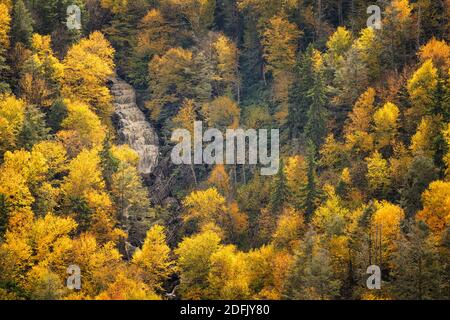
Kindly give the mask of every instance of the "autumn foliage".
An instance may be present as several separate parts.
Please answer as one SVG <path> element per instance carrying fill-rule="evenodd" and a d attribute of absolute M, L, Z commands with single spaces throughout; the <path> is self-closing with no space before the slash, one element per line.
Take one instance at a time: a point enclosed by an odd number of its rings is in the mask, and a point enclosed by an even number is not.
<path fill-rule="evenodd" d="M 65 1 L 0 1 L 0 299 L 116 299 L 195 299 L 450 299 L 450 46 L 448 42 L 449 1 L 407 0 L 381 1 L 382 29 L 367 28 L 367 1 L 350 1 L 194 0 L 76 0 L 83 14 L 81 31 L 66 29 Z M 260 176 L 259 164 L 174 165 L 170 160 L 171 133 L 180 127 L 193 134 L 195 120 L 226 135 L 227 129 L 278 129 L 280 133 L 280 170 L 273 176 Z M 137 121 L 150 123 L 159 138 L 158 166 L 147 176 L 139 172 L 139 153 L 130 146 L 145 139 L 138 129 L 128 141 L 116 131 L 120 124 L 117 105 L 134 106 L 134 99 L 146 118 L 131 117 L 128 124 L 133 128 Z M 371 291 L 366 287 L 367 266 L 379 265 L 382 272 L 382 289 Z M 68 266 L 78 265 L 83 275 L 81 289 L 72 290 L 66 286 Z M 118 76 L 135 88 L 131 96 L 121 95 L 124 88 L 110 89 Z"/>

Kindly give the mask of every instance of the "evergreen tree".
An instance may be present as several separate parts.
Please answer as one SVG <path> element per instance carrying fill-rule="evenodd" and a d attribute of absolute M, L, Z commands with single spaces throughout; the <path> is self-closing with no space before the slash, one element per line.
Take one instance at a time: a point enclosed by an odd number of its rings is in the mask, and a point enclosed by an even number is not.
<path fill-rule="evenodd" d="M 61 129 L 61 126 L 62 122 L 66 117 L 68 113 L 66 105 L 62 99 L 57 99 L 52 105 L 47 113 L 47 122 L 48 124 L 51 129 L 52 133 L 55 133 Z"/>
<path fill-rule="evenodd" d="M 152 216 L 150 210 L 150 202 L 148 196 L 148 191 L 142 182 L 142 180 L 136 168 L 133 166 L 121 164 L 116 172 L 112 175 L 111 192 L 121 221 L 123 226 L 129 233 L 129 239 L 132 244 L 136 246 L 140 244 L 141 240 L 145 237 L 145 233 L 149 226 L 148 223 L 147 218 Z"/>
<path fill-rule="evenodd" d="M 448 293 L 448 279 L 445 279 L 445 270 L 439 259 L 438 253 L 435 247 L 428 237 L 428 232 L 426 226 L 422 223 L 409 225 L 410 231 L 397 242 L 398 249 L 393 255 L 394 267 L 392 273 L 392 289 L 398 299 L 421 300 L 449 298 Z"/>
<path fill-rule="evenodd" d="M 142 88 L 147 88 L 149 79 L 148 68 L 148 64 L 155 55 L 163 55 L 170 47 L 174 46 L 177 40 L 176 35 L 178 30 L 167 20 L 160 10 L 152 9 L 144 16 L 137 26 L 136 41 L 136 45 L 133 49 L 133 54 L 130 60 L 130 69 L 127 75 L 135 86 Z"/>
<path fill-rule="evenodd" d="M 312 81 L 314 74 L 311 57 L 314 49 L 311 44 L 306 51 L 306 52 L 299 55 L 297 64 L 295 68 L 295 79 L 291 89 L 289 92 L 289 110 L 288 123 L 289 133 L 291 138 L 298 138 L 300 133 L 302 133 L 307 122 L 307 114 L 311 104 L 311 101 L 308 93 L 311 88 Z"/>
<path fill-rule="evenodd" d="M 29 45 L 33 31 L 33 26 L 34 22 L 32 18 L 31 14 L 27 8 L 22 0 L 17 0 L 14 5 L 12 17 L 13 19 L 11 31 L 11 37 L 13 43 L 21 42 L 26 45 Z"/>
<path fill-rule="evenodd" d="M 412 7 L 409 0 L 394 0 L 385 8 L 384 13 L 383 26 L 380 34 L 382 46 L 382 61 L 386 68 L 390 68 L 397 71 L 401 65 L 405 64 L 408 60 L 412 58 L 416 41 L 414 41 L 417 36 L 413 33 L 417 30 L 413 26 Z"/>
<path fill-rule="evenodd" d="M 9 72 L 10 68 L 7 63 L 6 60 L 5 56 L 2 54 L 7 51 L 4 48 L 0 46 L 0 94 L 10 92 L 10 88 L 9 84 L 5 81 L 7 77 L 7 73 Z"/>
<path fill-rule="evenodd" d="M 304 195 L 304 206 L 305 212 L 308 218 L 312 218 L 311 217 L 316 207 L 316 202 L 319 196 L 319 193 L 317 188 L 316 175 L 316 159 L 315 161 L 316 154 L 316 150 L 314 145 L 312 141 L 309 141 L 308 151 L 307 158 L 307 183 L 305 187 L 302 191 Z"/>
<path fill-rule="evenodd" d="M 239 17 L 238 6 L 237 1 L 231 0 L 217 0 L 215 15 L 215 28 L 222 30 L 225 34 L 233 39 L 237 38 L 239 30 Z"/>
<path fill-rule="evenodd" d="M 130 60 L 133 55 L 132 52 L 132 48 L 136 46 L 136 29 L 133 16 L 128 13 L 122 13 L 114 16 L 109 25 L 104 28 L 104 32 L 106 37 L 116 51 L 115 59 L 117 62 L 117 69 L 118 73 L 127 75 L 131 73 L 130 66 Z"/>
<path fill-rule="evenodd" d="M 299 300 L 313 300 L 334 299 L 338 297 L 341 283 L 334 275 L 331 264 L 330 252 L 318 245 L 318 236 L 312 228 L 306 233 L 304 241 L 295 256 L 295 262 L 290 274 L 285 294 L 288 299 Z"/>
<path fill-rule="evenodd" d="M 104 139 L 102 151 L 101 149 L 100 153 L 101 165 L 103 176 L 105 180 L 106 187 L 111 190 L 112 182 L 112 176 L 118 169 L 120 162 L 113 154 L 111 151 L 111 144 L 110 137 L 108 136 Z"/>
<path fill-rule="evenodd" d="M 280 164 L 280 168 L 276 177 L 275 178 L 274 185 L 272 189 L 270 204 L 271 210 L 272 208 L 272 213 L 279 213 L 283 208 L 283 206 L 287 200 L 288 196 L 289 196 L 289 192 L 286 181 L 286 177 L 285 175 L 283 162 L 281 159 Z"/>
<path fill-rule="evenodd" d="M 254 16 L 249 14 L 243 17 L 244 22 L 243 39 L 242 48 L 240 58 L 241 73 L 243 78 L 243 90 L 244 94 L 251 95 L 260 87 L 264 84 L 261 82 L 265 79 L 262 54 L 263 54 L 263 50 L 257 30 L 253 27 L 256 23 Z M 261 92 L 257 92 L 257 94 L 254 94 L 256 99 L 263 101 L 263 97 L 261 96 Z"/>
<path fill-rule="evenodd" d="M 66 30 L 65 28 L 61 29 L 61 25 L 66 22 L 67 14 L 67 8 L 71 5 L 77 5 L 82 11 L 82 16 L 83 18 L 84 6 L 85 1 L 79 0 L 37 0 L 31 1 L 30 10 L 35 14 L 36 20 L 36 31 L 42 34 L 50 34 L 56 31 Z"/>
<path fill-rule="evenodd" d="M 310 107 L 307 114 L 308 120 L 305 127 L 305 138 L 312 141 L 317 151 L 323 143 L 327 133 L 327 111 L 325 107 L 326 106 L 327 98 L 325 92 L 325 86 L 322 71 L 316 67 L 315 68 L 312 83 L 312 87 L 308 90 L 307 94 L 311 102 Z"/>
<path fill-rule="evenodd" d="M 414 158 L 412 163 L 406 174 L 403 188 L 399 191 L 402 197 L 401 202 L 408 215 L 411 216 L 416 212 L 421 209 L 421 198 L 422 194 L 427 188 L 430 183 L 438 178 L 438 173 L 432 159 L 423 156 L 419 156 Z"/>
<path fill-rule="evenodd" d="M 50 129 L 46 125 L 45 119 L 45 115 L 39 109 L 33 105 L 27 105 L 25 112 L 25 117 L 22 129 L 19 135 L 18 140 L 18 146 L 22 147 L 28 150 L 30 150 L 34 144 L 47 139 Z"/>
<path fill-rule="evenodd" d="M 7 81 L 8 80 L 10 68 L 7 62 L 7 53 L 10 46 L 10 42 L 9 35 L 11 19 L 8 8 L 4 3 L 0 3 L 0 94 L 10 92 L 10 87 Z"/>
<path fill-rule="evenodd" d="M 340 105 L 351 106 L 364 91 L 368 86 L 368 73 L 366 64 L 362 60 L 356 49 L 352 48 L 345 55 L 345 61 L 336 69 L 334 83 L 338 94 L 334 98 L 334 104 Z M 339 115 L 342 119 L 347 114 Z"/>
<path fill-rule="evenodd" d="M 3 239 L 3 236 L 6 230 L 8 221 L 8 208 L 7 204 L 5 200 L 5 195 L 1 194 L 0 195 L 0 240 Z"/>

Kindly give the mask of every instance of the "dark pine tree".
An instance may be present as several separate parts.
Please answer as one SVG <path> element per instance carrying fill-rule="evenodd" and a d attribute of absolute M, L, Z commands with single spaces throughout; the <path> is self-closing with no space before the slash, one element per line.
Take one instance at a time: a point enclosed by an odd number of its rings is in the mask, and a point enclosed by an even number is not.
<path fill-rule="evenodd" d="M 22 0 L 17 0 L 14 5 L 13 10 L 12 18 L 11 37 L 13 43 L 21 42 L 26 45 L 30 44 L 31 37 L 33 33 L 33 26 L 34 22 L 32 18 L 31 14 L 27 8 Z"/>
<path fill-rule="evenodd" d="M 6 200 L 4 195 L 2 194 L 0 194 L 0 238 L 1 240 L 7 228 L 8 216 L 8 208 Z"/>
<path fill-rule="evenodd" d="M 311 100 L 308 93 L 312 88 L 312 82 L 314 75 L 311 58 L 313 47 L 311 44 L 305 53 L 299 55 L 295 73 L 295 80 L 289 92 L 289 114 L 288 121 L 289 135 L 291 139 L 298 138 L 303 131 L 308 120 L 307 115 L 311 105 Z"/>
<path fill-rule="evenodd" d="M 284 171 L 283 161 L 281 159 L 280 163 L 280 167 L 278 172 L 275 178 L 274 183 L 271 194 L 270 205 L 273 213 L 278 213 L 282 210 L 288 196 L 288 188 L 286 182 L 286 177 Z"/>
<path fill-rule="evenodd" d="M 325 92 L 325 85 L 322 73 L 319 71 L 315 71 L 313 76 L 311 89 L 309 90 L 307 94 L 311 102 L 311 104 L 308 113 L 308 121 L 305 128 L 305 135 L 307 140 L 311 140 L 314 144 L 317 151 L 323 143 L 327 133 L 327 111 L 325 107 L 327 99 Z"/>
<path fill-rule="evenodd" d="M 103 176 L 105 180 L 106 185 L 109 190 L 111 189 L 112 177 L 113 174 L 117 171 L 119 164 L 119 160 L 113 156 L 112 152 L 111 151 L 111 145 L 110 138 L 109 136 L 104 140 L 103 147 L 100 153 L 101 165 Z"/>
<path fill-rule="evenodd" d="M 28 105 L 26 108 L 25 117 L 22 129 L 19 135 L 18 141 L 18 145 L 28 150 L 30 150 L 34 144 L 47 139 L 49 134 L 50 130 L 46 125 L 45 114 L 41 112 L 38 108 L 32 105 Z"/>
<path fill-rule="evenodd" d="M 310 140 L 308 144 L 307 161 L 307 183 L 303 190 L 304 198 L 304 208 L 307 218 L 310 219 L 316 208 L 316 204 L 318 197 L 319 199 L 320 194 L 317 187 L 316 174 L 316 149 L 314 143 Z"/>

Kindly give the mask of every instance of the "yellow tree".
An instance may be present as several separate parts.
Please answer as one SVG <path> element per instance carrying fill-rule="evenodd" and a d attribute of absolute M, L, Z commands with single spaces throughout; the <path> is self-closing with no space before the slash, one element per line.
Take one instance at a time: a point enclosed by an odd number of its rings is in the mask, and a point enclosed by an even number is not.
<path fill-rule="evenodd" d="M 209 98 L 211 93 L 209 88 L 207 76 L 201 72 L 201 68 L 199 60 L 201 58 L 201 54 L 194 56 L 192 51 L 181 48 L 171 48 L 162 56 L 157 55 L 149 62 L 149 86 L 152 94 L 152 98 L 146 105 L 151 111 L 152 118 L 158 120 L 162 111 L 166 108 L 174 108 L 182 103 L 183 99 L 194 99 L 198 102 L 204 102 Z"/>
<path fill-rule="evenodd" d="M 210 270 L 208 276 L 208 298 L 219 300 L 228 300 L 249 298 L 250 294 L 249 285 L 249 277 L 248 266 L 244 257 L 244 253 L 238 251 L 234 245 L 228 245 L 220 248 L 210 256 Z"/>
<path fill-rule="evenodd" d="M 61 195 L 61 191 L 59 187 L 61 180 L 65 173 L 67 162 L 66 151 L 63 144 L 58 141 L 43 141 L 33 146 L 32 153 L 40 153 L 44 158 L 48 169 L 46 173 L 45 178 L 42 183 L 34 191 L 35 202 L 34 205 L 34 210 L 37 215 L 44 215 L 49 212 L 53 212 L 55 207 L 57 206 Z"/>
<path fill-rule="evenodd" d="M 34 145 L 32 149 L 32 153 L 37 152 L 41 154 L 45 159 L 48 167 L 47 176 L 46 180 L 51 181 L 62 175 L 65 171 L 67 162 L 67 154 L 63 144 L 58 141 L 43 141 Z"/>
<path fill-rule="evenodd" d="M 11 27 L 10 24 L 11 20 L 10 11 L 7 4 L 1 3 L 0 4 L 0 47 L 2 47 L 2 49 L 7 50 L 10 46 L 9 32 Z"/>
<path fill-rule="evenodd" d="M 92 112 L 88 105 L 82 102 L 73 101 L 66 100 L 65 103 L 66 104 L 68 113 L 67 117 L 63 120 L 62 125 L 63 130 L 57 133 L 58 136 L 63 142 L 69 152 L 72 156 L 78 154 L 83 149 L 88 149 L 101 146 L 106 135 L 105 129 L 100 120 L 94 112 Z"/>
<path fill-rule="evenodd" d="M 405 181 L 405 177 L 407 176 L 414 159 L 410 151 L 403 143 L 396 143 L 393 148 L 393 154 L 389 160 L 390 171 L 392 187 L 395 188 L 399 188 L 400 186 L 404 186 Z"/>
<path fill-rule="evenodd" d="M 248 266 L 249 278 L 249 285 L 253 294 L 252 298 L 263 297 L 266 295 L 271 296 L 276 295 L 274 288 L 275 284 L 274 283 L 273 271 L 275 263 L 274 263 L 276 251 L 273 245 L 264 245 L 259 248 L 251 250 L 244 257 Z"/>
<path fill-rule="evenodd" d="M 393 144 L 397 135 L 398 127 L 398 120 L 400 115 L 400 111 L 396 105 L 390 102 L 388 102 L 374 113 L 373 118 L 374 121 L 375 141 L 378 149 L 388 146 Z"/>
<path fill-rule="evenodd" d="M 287 158 L 283 169 L 285 174 L 286 180 L 286 184 L 289 189 L 289 203 L 295 208 L 301 208 L 304 204 L 304 193 L 302 189 L 307 185 L 307 164 L 303 156 L 298 155 Z"/>
<path fill-rule="evenodd" d="M 194 100 L 190 99 L 185 99 L 181 107 L 176 115 L 172 120 L 174 127 L 187 129 L 190 133 L 192 138 L 194 134 L 194 123 L 197 119 L 196 110 L 196 106 Z"/>
<path fill-rule="evenodd" d="M 7 11 L 8 9 L 8 11 L 12 10 L 13 5 L 12 0 L 0 0 L 0 4 L 6 5 L 5 6 Z"/>
<path fill-rule="evenodd" d="M 0 3 L 0 47 L 3 47 L 4 49 L 8 49 L 10 45 L 9 36 L 9 32 L 11 29 L 11 18 L 10 13 L 11 7 L 11 3 Z"/>
<path fill-rule="evenodd" d="M 434 140 L 439 133 L 439 129 L 437 124 L 441 119 L 434 119 L 430 117 L 423 117 L 416 132 L 411 140 L 411 144 L 410 148 L 413 155 L 415 156 L 422 155 L 433 159 L 434 153 Z"/>
<path fill-rule="evenodd" d="M 137 28 L 135 44 L 133 47 L 133 55 L 131 58 L 132 67 L 128 73 L 129 78 L 133 80 L 133 84 L 144 87 L 148 85 L 149 76 L 148 71 L 148 62 L 156 55 L 162 55 L 177 43 L 177 40 L 185 35 L 185 31 L 174 27 L 173 21 L 168 21 L 165 14 L 159 9 L 150 9 L 147 13 L 138 23 Z M 140 4 L 134 4 L 133 6 L 135 6 Z"/>
<path fill-rule="evenodd" d="M 117 159 L 123 164 L 129 166 L 138 167 L 139 160 L 139 156 L 136 151 L 132 149 L 127 145 L 113 145 L 111 148 L 111 152 L 113 156 Z"/>
<path fill-rule="evenodd" d="M 193 55 L 191 51 L 180 48 L 172 48 L 161 56 L 155 56 L 149 65 L 149 73 L 155 75 L 154 82 L 150 81 L 151 88 L 158 84 L 158 88 L 152 88 L 152 93 L 162 100 L 161 102 L 174 102 L 175 96 L 171 95 L 167 97 L 163 97 L 162 94 L 166 93 L 167 87 L 173 83 L 178 86 L 177 91 L 183 92 L 183 90 L 187 90 L 187 85 L 183 83 L 185 70 L 192 64 Z"/>
<path fill-rule="evenodd" d="M 327 184 L 324 189 L 327 194 L 327 201 L 319 207 L 314 213 L 312 223 L 313 225 L 319 233 L 319 236 L 322 243 L 322 248 L 330 252 L 330 262 L 334 275 L 343 281 L 344 281 L 349 269 L 341 267 L 349 264 L 349 242 L 350 240 L 346 232 L 350 221 L 351 214 L 349 210 L 343 206 L 342 201 L 336 194 L 334 188 Z"/>
<path fill-rule="evenodd" d="M 48 292 L 40 290 L 41 285 L 48 279 L 49 274 L 53 279 L 52 281 L 58 289 L 58 282 L 66 278 L 66 270 L 72 242 L 69 235 L 77 226 L 74 220 L 68 217 L 58 217 L 52 214 L 48 214 L 43 217 L 37 219 L 33 217 L 33 213 L 28 209 L 23 209 L 12 212 L 8 225 L 8 229 L 5 235 L 5 240 L 0 246 L 0 250 L 6 253 L 5 262 L 12 272 L 10 281 L 14 281 L 31 296 L 36 299 L 45 299 Z"/>
<path fill-rule="evenodd" d="M 368 172 L 367 173 L 367 178 L 370 190 L 375 193 L 380 192 L 383 194 L 386 192 L 390 184 L 390 177 L 389 172 L 388 163 L 377 150 L 372 155 L 372 156 L 365 159 L 367 163 Z"/>
<path fill-rule="evenodd" d="M 17 139 L 23 125 L 25 117 L 25 110 L 26 106 L 24 101 L 10 95 L 0 95 L 0 155 L 6 151 L 12 149 L 16 146 Z"/>
<path fill-rule="evenodd" d="M 45 216 L 35 220 L 31 231 L 29 235 L 33 248 L 32 250 L 35 262 L 44 265 L 53 265 L 55 269 L 63 273 L 65 273 L 67 267 L 64 262 L 64 256 L 57 256 L 60 255 L 70 248 L 70 234 L 77 226 L 74 220 L 69 217 L 59 217 L 50 213 Z"/>
<path fill-rule="evenodd" d="M 344 159 L 345 155 L 343 151 L 343 144 L 336 140 L 334 134 L 330 133 L 325 139 L 324 143 L 321 148 L 319 152 L 321 157 L 319 162 L 321 166 L 328 168 L 333 168 L 337 167 L 342 164 L 342 160 Z"/>
<path fill-rule="evenodd" d="M 114 285 L 125 273 L 125 265 L 121 255 L 113 242 L 110 242 L 100 245 L 92 234 L 88 233 L 83 233 L 73 241 L 67 259 L 67 263 L 78 265 L 82 273 L 82 286 L 81 291 L 77 294 L 77 298 L 87 299 L 94 298 L 103 292 L 108 290 L 109 287 Z M 122 297 L 126 297 L 125 293 Z"/>
<path fill-rule="evenodd" d="M 129 0 L 101 0 L 100 3 L 102 8 L 104 8 L 110 10 L 112 13 L 117 14 L 126 12 Z"/>
<path fill-rule="evenodd" d="M 218 87 L 219 93 L 232 97 L 237 97 L 238 103 L 240 99 L 240 82 L 238 70 L 238 50 L 236 44 L 224 35 L 220 35 L 213 44 L 216 62 Z"/>
<path fill-rule="evenodd" d="M 301 234 L 303 233 L 305 226 L 304 218 L 303 214 L 291 208 L 284 208 L 282 213 L 277 222 L 277 227 L 273 235 L 273 244 L 276 248 L 281 249 L 287 249 L 291 251 L 291 254 L 297 248 L 301 238 Z"/>
<path fill-rule="evenodd" d="M 2 166 L 2 168 L 7 169 L 12 169 L 18 173 L 26 180 L 30 187 L 34 187 L 45 179 L 48 169 L 48 165 L 44 156 L 39 152 L 35 150 L 30 152 L 23 150 L 17 150 L 13 152 L 9 151 L 5 153 Z"/>
<path fill-rule="evenodd" d="M 293 76 L 292 72 L 296 62 L 296 52 L 298 39 L 302 34 L 295 24 L 291 23 L 283 16 L 276 15 L 269 20 L 266 29 L 263 34 L 264 58 L 267 64 L 266 71 L 272 73 L 274 80 L 273 90 L 275 101 L 279 102 L 281 106 L 279 111 L 280 119 L 283 123 L 287 114 L 287 105 L 289 93 L 289 88 L 293 80 Z"/>
<path fill-rule="evenodd" d="M 333 67 L 337 67 L 339 63 L 341 63 L 344 56 L 346 52 L 350 49 L 352 45 L 353 39 L 351 32 L 344 27 L 338 27 L 336 31 L 331 35 L 326 44 L 328 51 L 327 49 L 326 59 L 327 63 Z"/>
<path fill-rule="evenodd" d="M 432 112 L 435 105 L 436 92 L 438 85 L 438 70 L 434 67 L 432 59 L 427 59 L 413 75 L 408 82 L 407 87 L 413 107 L 412 116 L 418 121 L 420 117 Z"/>
<path fill-rule="evenodd" d="M 114 50 L 101 32 L 96 31 L 87 38 L 81 40 L 70 48 L 64 60 L 64 76 L 61 80 L 62 93 L 64 97 L 77 101 L 83 102 L 92 107 L 102 120 L 105 123 L 109 124 L 109 118 L 112 112 L 111 95 L 106 85 L 108 77 L 112 76 L 114 71 L 114 61 L 113 63 Z"/>
<path fill-rule="evenodd" d="M 31 152 L 23 150 L 19 150 L 12 152 L 6 152 L 4 156 L 4 161 L 0 168 L 0 179 L 1 183 L 0 190 L 0 194 L 5 195 L 6 204 L 12 208 L 17 207 L 29 206 L 38 198 L 42 196 L 42 187 L 45 183 L 49 166 L 45 158 L 41 153 L 35 150 Z M 43 212 L 45 215 L 47 212 Z"/>
<path fill-rule="evenodd" d="M 409 42 L 414 41 L 414 34 L 413 32 L 417 30 L 413 25 L 413 8 L 409 0 L 392 0 L 386 7 L 383 13 L 383 27 L 380 32 L 381 34 L 382 47 L 385 55 L 386 55 L 392 69 L 399 67 L 401 64 L 406 62 L 407 53 Z"/>
<path fill-rule="evenodd" d="M 376 32 L 374 28 L 369 27 L 361 30 L 359 38 L 354 41 L 353 46 L 357 51 L 362 61 L 366 65 L 371 79 L 377 79 L 379 75 L 380 71 L 380 60 L 381 44 L 379 40 L 376 35 Z"/>
<path fill-rule="evenodd" d="M 126 271 L 120 270 L 116 274 L 113 282 L 106 283 L 107 288 L 95 297 L 95 299 L 102 300 L 146 300 L 144 301 L 153 300 L 161 300 L 161 297 L 151 290 L 141 280 L 131 277 L 127 275 Z"/>
<path fill-rule="evenodd" d="M 209 126 L 213 128 L 217 128 L 224 131 L 229 128 L 236 128 L 239 126 L 240 116 L 240 108 L 233 100 L 226 96 L 222 96 L 217 98 L 211 102 L 207 103 L 202 106 L 202 113 L 207 121 Z"/>
<path fill-rule="evenodd" d="M 5 167 L 1 166 L 0 169 L 0 193 L 6 200 L 6 205 L 11 208 L 18 207 L 30 206 L 34 201 L 34 199 L 27 184 L 26 179 L 18 172 L 13 168 L 9 167 Z"/>
<path fill-rule="evenodd" d="M 133 229 L 134 230 L 142 229 L 150 215 L 150 204 L 148 190 L 143 183 L 136 166 L 121 162 L 116 171 L 112 176 L 111 187 L 111 194 L 114 200 L 116 209 L 123 225 L 129 230 Z M 139 230 L 138 232 L 143 233 L 139 236 L 145 237 L 145 230 Z"/>
<path fill-rule="evenodd" d="M 51 45 L 51 36 L 42 36 L 38 34 L 33 34 L 31 44 L 32 54 L 25 63 L 23 70 L 24 73 L 20 80 L 20 86 L 22 93 L 28 102 L 34 104 L 45 107 L 49 107 L 58 94 L 60 89 L 59 84 L 62 79 L 64 71 L 63 65 L 54 55 Z"/>
<path fill-rule="evenodd" d="M 60 276 L 49 268 L 44 266 L 39 265 L 33 267 L 27 274 L 27 279 L 24 287 L 32 299 L 39 300 L 54 300 L 61 299 L 64 294 L 65 290 L 64 285 L 64 278 Z"/>
<path fill-rule="evenodd" d="M 165 228 L 159 225 L 154 225 L 147 233 L 142 249 L 139 249 L 134 253 L 132 262 L 138 266 L 142 271 L 142 277 L 152 290 L 161 290 L 162 282 L 168 278 L 173 271 L 173 266 L 174 262 L 170 260 L 170 249 L 166 243 Z"/>
<path fill-rule="evenodd" d="M 375 232 L 376 228 L 381 231 L 382 260 L 390 265 L 391 265 L 391 258 L 397 247 L 396 241 L 400 240 L 401 234 L 401 223 L 405 217 L 405 214 L 402 208 L 386 201 L 376 203 L 376 210 L 371 219 L 371 232 Z"/>
<path fill-rule="evenodd" d="M 179 290 L 183 299 L 191 299 L 196 300 L 207 297 L 208 277 L 211 267 L 211 255 L 218 251 L 221 247 L 220 242 L 220 237 L 212 231 L 206 231 L 188 238 L 184 238 L 175 251 L 176 255 L 178 256 L 177 263 L 180 273 L 180 285 Z"/>
<path fill-rule="evenodd" d="M 101 175 L 100 164 L 100 158 L 97 151 L 94 149 L 92 150 L 84 150 L 79 153 L 77 157 L 68 164 L 68 168 L 69 174 L 65 177 L 61 187 L 67 199 L 81 198 L 87 195 L 88 193 L 103 190 L 105 185 Z"/>
<path fill-rule="evenodd" d="M 351 150 L 354 150 L 358 152 L 367 152 L 373 150 L 373 138 L 369 132 L 372 121 L 372 119 L 374 108 L 374 104 L 376 92 L 373 88 L 369 88 L 366 92 L 362 94 L 355 104 L 351 113 L 350 114 L 344 129 L 346 143 L 346 147 Z"/>
<path fill-rule="evenodd" d="M 435 239 L 440 239 L 445 229 L 450 226 L 450 182 L 436 181 L 431 183 L 428 189 L 422 194 L 423 206 L 423 210 L 417 214 L 417 219 L 425 222 L 431 230 Z"/>
<path fill-rule="evenodd" d="M 128 238 L 131 243 L 139 242 L 146 236 L 146 232 L 151 225 L 152 219 L 155 214 L 151 209 L 148 189 L 144 184 L 138 170 L 138 164 L 139 158 L 136 152 L 126 145 L 114 146 L 111 149 L 111 155 L 115 160 L 112 166 L 112 170 L 111 177 L 109 181 L 110 193 L 114 203 L 114 207 L 117 212 L 117 217 L 120 221 L 122 226 L 128 233 Z"/>
<path fill-rule="evenodd" d="M 230 178 L 223 164 L 219 164 L 214 167 L 209 176 L 208 181 L 209 184 L 214 187 L 223 195 L 228 198 L 230 196 L 231 188 L 230 182 Z"/>
<path fill-rule="evenodd" d="M 248 267 L 250 287 L 252 291 L 252 299 L 272 299 L 276 300 L 282 298 L 282 294 L 284 290 L 287 278 L 289 274 L 293 260 L 293 256 L 285 250 L 277 251 L 273 245 L 263 245 L 262 247 L 252 250 L 245 255 L 246 262 Z"/>
<path fill-rule="evenodd" d="M 342 204 L 341 199 L 337 196 L 333 187 L 327 184 L 324 188 L 327 194 L 327 198 L 326 202 L 319 207 L 315 212 L 312 220 L 312 224 L 316 227 L 318 231 L 323 233 L 328 239 L 336 235 L 343 235 L 346 227 L 348 216 L 350 215 L 349 211 Z"/>
<path fill-rule="evenodd" d="M 160 10 L 152 9 L 143 17 L 139 24 L 138 29 L 136 51 L 141 55 L 161 55 L 170 48 L 174 41 L 175 31 L 176 31 L 165 19 Z"/>
<path fill-rule="evenodd" d="M 445 40 L 439 40 L 432 38 L 428 43 L 421 47 L 419 54 L 420 59 L 423 63 L 431 59 L 433 63 L 433 65 L 437 67 L 444 75 L 450 67 L 450 47 Z"/>
<path fill-rule="evenodd" d="M 213 222 L 223 226 L 225 221 L 224 221 L 226 209 L 225 202 L 225 198 L 218 193 L 217 189 L 213 188 L 208 189 L 203 191 L 194 191 L 184 199 L 183 204 L 186 209 L 184 216 L 185 221 L 192 219 L 198 219 L 201 224 L 204 225 L 208 223 Z"/>
<path fill-rule="evenodd" d="M 206 33 L 207 29 L 213 24 L 214 20 L 214 13 L 216 4 L 216 0 L 168 0 L 163 3 L 166 7 L 167 5 L 172 6 L 174 10 L 180 14 L 188 23 L 195 36 L 199 37 Z"/>
<path fill-rule="evenodd" d="M 110 197 L 107 193 L 94 191 L 86 194 L 85 198 L 87 205 L 91 211 L 89 230 L 95 237 L 99 244 L 104 244 L 110 242 L 118 243 L 119 239 L 125 239 L 127 235 L 124 231 L 118 228 L 117 214 Z"/>

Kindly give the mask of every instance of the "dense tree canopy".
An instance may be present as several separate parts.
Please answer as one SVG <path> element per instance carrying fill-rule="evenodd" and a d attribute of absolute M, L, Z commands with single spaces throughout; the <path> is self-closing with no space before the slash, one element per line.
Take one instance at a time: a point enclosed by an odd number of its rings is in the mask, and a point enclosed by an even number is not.
<path fill-rule="evenodd" d="M 382 14 L 381 28 L 367 27 L 369 1 L 253 0 L 0 0 L 0 299 L 450 299 L 450 88 L 449 1 L 413 0 L 378 1 Z M 279 170 L 272 176 L 259 175 L 262 164 L 208 164 L 176 165 L 171 162 L 171 133 L 176 129 L 187 129 L 194 143 L 194 121 L 225 135 L 229 129 L 278 129 L 280 134 Z M 142 152 L 149 140 L 159 140 L 157 165 L 150 174 L 141 174 Z M 66 8 L 77 4 L 82 12 L 81 30 L 67 28 Z M 369 265 L 381 266 L 381 290 L 371 290 L 365 285 Z M 73 290 L 66 286 L 68 266 L 77 265 L 82 273 L 82 288 Z M 140 129 L 143 123 L 154 129 L 155 138 Z M 252 139 L 244 140 L 247 150 Z"/>

